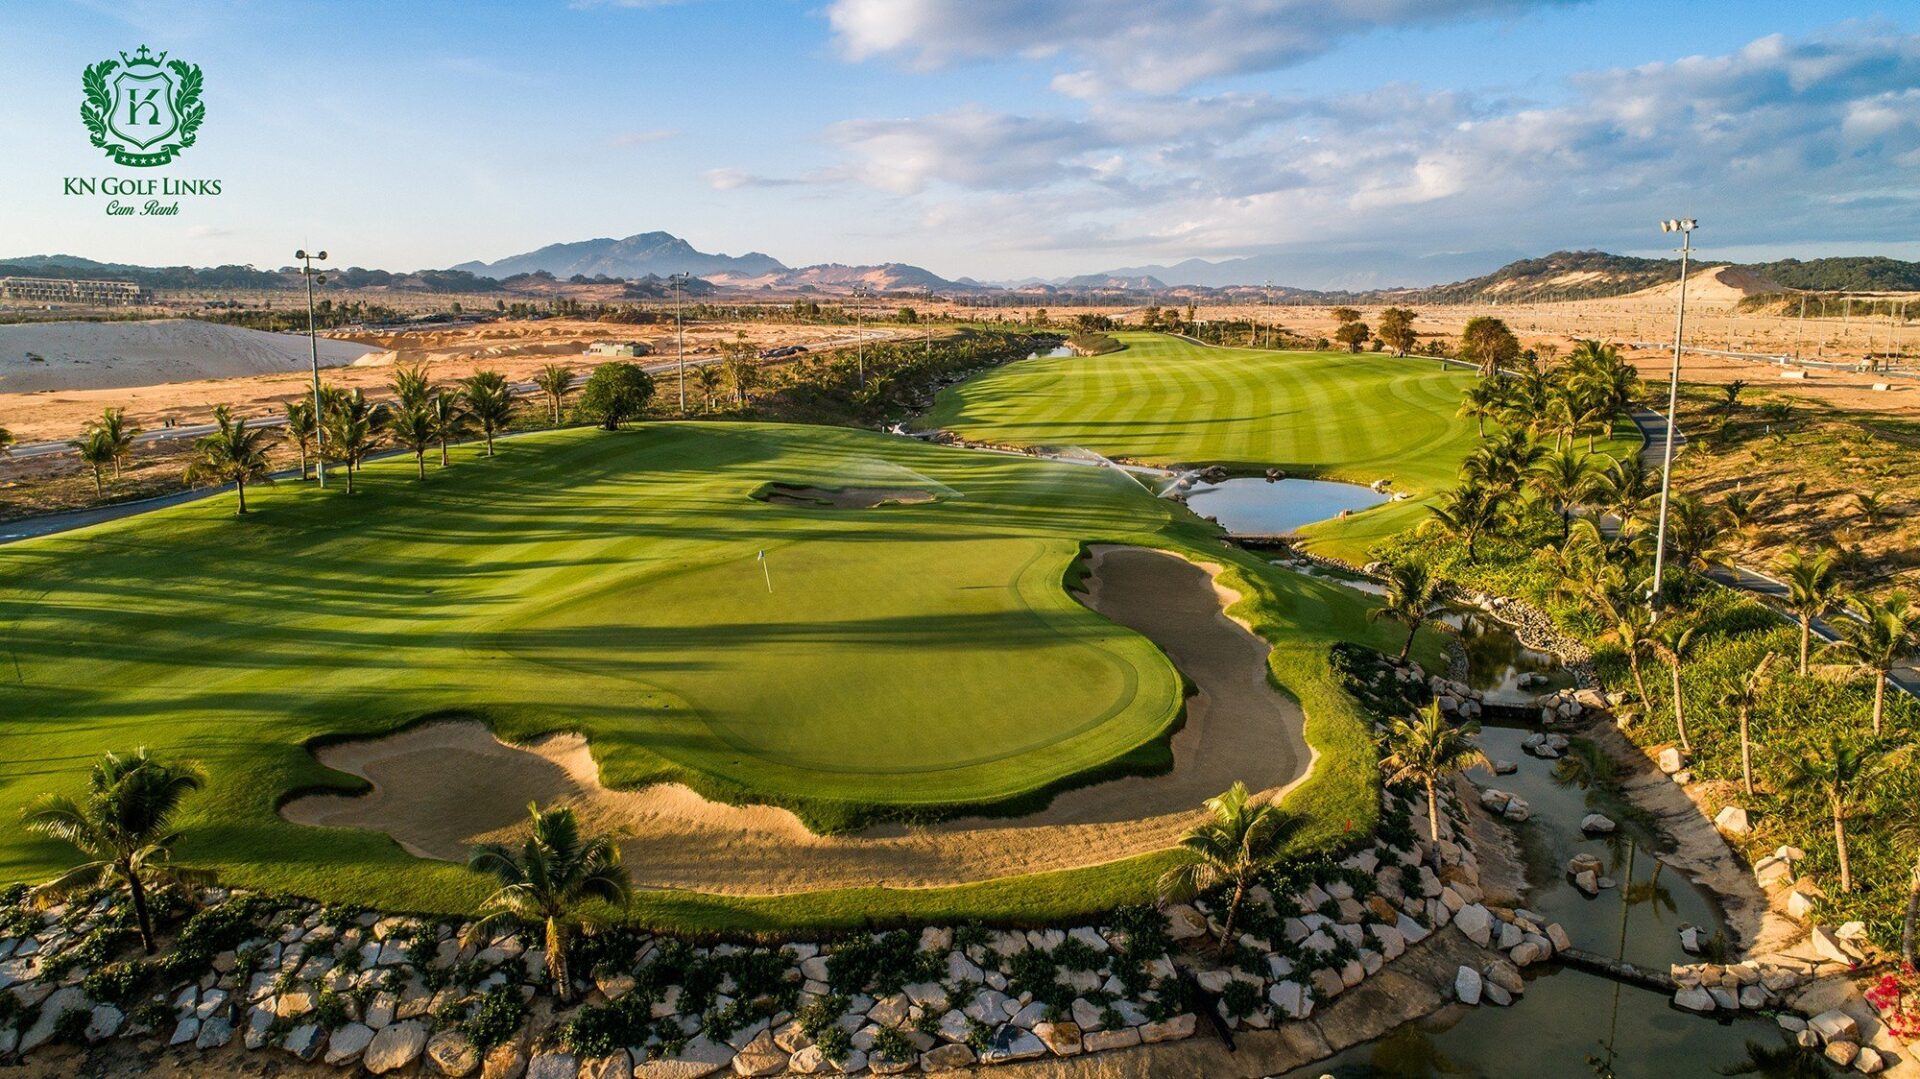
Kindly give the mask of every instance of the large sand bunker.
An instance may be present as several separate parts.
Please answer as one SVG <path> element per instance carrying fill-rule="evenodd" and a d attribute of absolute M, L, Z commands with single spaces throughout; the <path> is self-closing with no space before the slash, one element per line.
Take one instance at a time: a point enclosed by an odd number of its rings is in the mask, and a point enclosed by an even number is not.
<path fill-rule="evenodd" d="M 734 806 L 708 800 L 681 784 L 657 784 L 631 791 L 605 789 L 584 738 L 560 734 L 523 747 L 501 743 L 474 722 L 437 722 L 377 740 L 334 745 L 317 751 L 323 764 L 369 779 L 374 789 L 364 796 L 308 795 L 287 803 L 282 814 L 295 823 L 380 829 L 418 856 L 461 861 L 472 842 L 509 836 L 531 801 L 572 804 L 593 827 L 616 832 L 637 885 L 731 894 L 776 894 L 852 886 L 927 887 L 1099 864 L 1168 847 L 1201 816 L 1200 802 L 1239 781 L 1277 795 L 1304 780 L 1313 762 L 1298 704 L 1272 687 L 1267 678 L 1268 644 L 1223 612 L 1238 596 L 1213 582 L 1219 568 L 1144 548 L 1104 547 L 1093 550 L 1086 601 L 1091 608 L 1153 640 L 1195 686 L 1184 727 L 1171 739 L 1175 765 L 1165 776 L 1124 778 L 1064 792 L 1042 812 L 1014 819 L 964 818 L 929 827 L 883 826 L 856 835 L 818 836 L 787 810 L 762 805 Z"/>
<path fill-rule="evenodd" d="M 867 509 L 890 505 L 926 504 L 936 501 L 937 495 L 933 491 L 911 488 L 857 487 L 824 488 L 772 482 L 758 497 L 768 503 L 820 508 Z"/>
<path fill-rule="evenodd" d="M 312 362 L 310 348 L 317 349 L 321 366 L 347 365 L 375 350 L 370 346 L 322 338 L 310 346 L 307 336 L 275 333 L 190 319 L 139 321 L 25 323 L 0 326 L 0 393 L 110 389 L 306 370 Z"/>

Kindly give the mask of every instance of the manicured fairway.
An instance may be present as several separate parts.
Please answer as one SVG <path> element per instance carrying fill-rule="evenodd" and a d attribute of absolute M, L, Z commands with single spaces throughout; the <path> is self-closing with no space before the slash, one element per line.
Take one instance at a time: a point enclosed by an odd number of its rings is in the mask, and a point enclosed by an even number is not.
<path fill-rule="evenodd" d="M 1117 333 L 1126 350 L 1097 357 L 1044 358 L 1016 363 L 943 392 L 928 422 L 983 442 L 1086 448 L 1105 455 L 1154 464 L 1219 465 L 1250 473 L 1275 466 L 1290 473 L 1365 483 L 1383 479 L 1420 500 L 1453 484 L 1459 464 L 1476 444 L 1475 424 L 1454 414 L 1473 373 L 1432 360 L 1324 352 L 1277 352 L 1207 347 L 1163 334 Z M 1402 501 L 1306 529 L 1316 548 L 1358 561 L 1371 543 L 1420 522 L 1425 512 L 1420 502 Z"/>
<path fill-rule="evenodd" d="M 569 728 L 587 733 L 611 785 L 678 777 L 715 796 L 787 803 L 827 825 L 876 808 L 1000 802 L 1116 767 L 1156 767 L 1181 703 L 1179 676 L 1152 644 L 1079 606 L 1061 586 L 1083 542 L 1149 543 L 1229 562 L 1274 653 L 1279 680 L 1310 704 L 1310 723 L 1353 724 L 1344 695 L 1327 698 L 1320 650 L 1330 638 L 1394 639 L 1392 626 L 1369 626 L 1353 594 L 1224 552 L 1192 517 L 1109 471 L 953 450 L 835 428 L 660 423 L 617 433 L 577 429 L 511 439 L 495 461 L 466 458 L 416 484 L 409 461 L 373 465 L 355 497 L 288 484 L 258 492 L 256 512 L 236 522 L 225 497 L 0 549 L 0 820 L 46 790 L 71 789 L 96 753 L 143 744 L 206 762 L 212 784 L 188 804 L 186 859 L 217 865 L 231 881 L 330 897 L 446 910 L 471 902 L 478 883 L 461 870 L 408 859 L 382 835 L 290 826 L 274 810 L 291 790 L 349 783 L 312 762 L 307 741 L 382 732 L 431 714 L 477 714 L 509 737 Z M 751 496 L 774 481 L 824 487 L 863 485 L 936 490 L 938 502 L 857 510 L 768 504 Z M 1341 763 L 1365 747 L 1330 727 L 1320 735 L 1337 813 L 1365 815 L 1366 772 Z M 0 880 L 44 878 L 71 857 L 65 849 L 11 830 L 0 832 Z M 1043 886 L 1057 904 L 1101 898 L 1066 878 Z M 1132 895 L 1144 885 L 1136 875 L 1102 878 Z"/>

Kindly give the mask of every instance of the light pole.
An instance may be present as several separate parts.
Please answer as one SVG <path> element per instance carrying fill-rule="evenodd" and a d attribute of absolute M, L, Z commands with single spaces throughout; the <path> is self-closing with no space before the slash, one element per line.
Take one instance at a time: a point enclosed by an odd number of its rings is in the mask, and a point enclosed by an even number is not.
<path fill-rule="evenodd" d="M 1664 437 L 1662 473 L 1656 543 L 1656 558 L 1652 585 L 1649 595 L 1650 610 L 1657 619 L 1660 595 L 1663 585 L 1665 548 L 1671 485 L 1671 470 L 1676 432 L 1677 390 L 1683 344 L 1686 292 L 1691 233 L 1697 226 L 1696 219 L 1670 219 L 1661 223 L 1662 232 L 1679 232 L 1683 239 L 1675 336 L 1669 386 L 1669 400 Z"/>
<path fill-rule="evenodd" d="M 683 322 L 682 318 L 683 288 L 690 275 L 686 272 L 671 274 L 669 280 L 675 296 L 676 314 L 676 352 L 679 389 L 679 411 L 683 420 L 687 415 Z"/>
<path fill-rule="evenodd" d="M 326 485 L 324 458 L 324 416 L 322 404 L 322 393 L 317 355 L 317 343 L 313 289 L 317 277 L 319 283 L 325 284 L 325 275 L 314 270 L 312 263 L 316 258 L 324 263 L 328 256 L 325 250 L 310 254 L 302 249 L 297 251 L 295 257 L 303 262 L 302 273 L 305 280 L 308 311 L 313 401 L 313 420 L 315 428 L 315 473 L 318 487 L 324 490 Z"/>
<path fill-rule="evenodd" d="M 872 294 L 871 290 L 864 285 L 854 285 L 852 295 L 855 301 L 857 374 L 859 388 L 864 389 L 864 331 L 863 324 L 864 308 L 859 303 Z"/>
<path fill-rule="evenodd" d="M 934 299 L 932 287 L 925 288 L 925 296 L 928 307 L 928 317 L 926 343 L 926 358 L 930 362 L 932 358 L 933 331 L 932 324 L 932 304 Z"/>

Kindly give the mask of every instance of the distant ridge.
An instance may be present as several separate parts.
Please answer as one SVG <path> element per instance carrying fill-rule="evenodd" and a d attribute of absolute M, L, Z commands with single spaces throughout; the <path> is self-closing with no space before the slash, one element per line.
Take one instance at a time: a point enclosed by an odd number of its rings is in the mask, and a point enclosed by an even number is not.
<path fill-rule="evenodd" d="M 778 273 L 788 268 L 777 259 L 755 251 L 739 257 L 701 252 L 682 239 L 662 230 L 631 235 L 621 239 L 605 238 L 551 244 L 529 252 L 489 262 L 465 262 L 449 269 L 498 278 L 545 272 L 563 280 L 575 277 L 637 278 L 685 273 L 703 277 L 725 274 L 753 277 Z"/>

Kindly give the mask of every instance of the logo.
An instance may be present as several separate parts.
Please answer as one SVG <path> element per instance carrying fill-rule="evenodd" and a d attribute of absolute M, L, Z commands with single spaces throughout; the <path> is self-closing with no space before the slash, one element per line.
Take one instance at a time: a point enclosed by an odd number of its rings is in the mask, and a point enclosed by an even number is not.
<path fill-rule="evenodd" d="M 206 110 L 201 102 L 202 78 L 200 67 L 175 60 L 169 62 L 164 51 L 156 59 L 144 44 L 131 58 L 122 51 L 120 60 L 107 59 L 86 68 L 82 78 L 85 97 L 80 116 L 90 132 L 92 145 L 105 151 L 118 164 L 135 167 L 165 166 L 180 152 L 193 146 Z"/>

